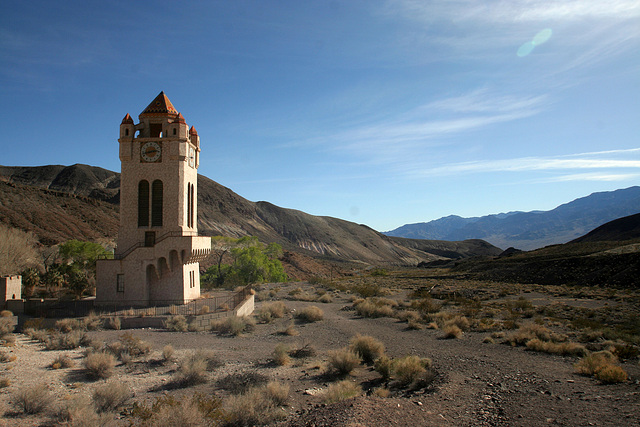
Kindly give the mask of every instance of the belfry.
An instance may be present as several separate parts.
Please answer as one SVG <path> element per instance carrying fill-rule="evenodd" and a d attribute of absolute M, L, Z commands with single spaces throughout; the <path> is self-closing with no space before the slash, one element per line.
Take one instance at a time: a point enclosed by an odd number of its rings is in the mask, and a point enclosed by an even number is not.
<path fill-rule="evenodd" d="M 211 251 L 211 238 L 197 236 L 197 173 L 200 157 L 200 139 L 194 127 L 189 128 L 184 118 L 174 107 L 166 95 L 162 92 L 140 113 L 137 125 L 128 113 L 120 123 L 119 153 L 121 164 L 120 207 L 120 224 L 114 259 L 99 260 L 97 264 L 96 304 L 112 304 L 138 306 L 170 304 L 183 304 L 200 296 L 199 264 Z"/>

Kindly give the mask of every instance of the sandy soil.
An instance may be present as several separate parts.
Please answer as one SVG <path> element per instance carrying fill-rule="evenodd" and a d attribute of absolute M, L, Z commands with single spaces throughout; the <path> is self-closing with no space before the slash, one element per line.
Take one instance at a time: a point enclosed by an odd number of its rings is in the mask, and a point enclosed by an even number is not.
<path fill-rule="evenodd" d="M 216 385 L 216 380 L 234 372 L 256 371 L 291 385 L 289 405 L 283 408 L 288 418 L 280 425 L 299 426 L 373 426 L 396 425 L 437 426 L 530 426 L 534 425 L 597 426 L 640 425 L 640 368 L 637 360 L 621 364 L 632 378 L 624 384 L 602 385 L 597 380 L 575 374 L 573 366 L 577 359 L 532 352 L 519 347 L 482 343 L 487 333 L 466 332 L 460 339 L 442 339 L 442 332 L 435 330 L 408 330 L 406 324 L 390 318 L 364 319 L 357 316 L 343 296 L 327 304 L 285 300 L 289 311 L 299 310 L 308 305 L 316 305 L 324 309 L 324 320 L 314 323 L 296 325 L 298 337 L 279 334 L 291 321 L 291 315 L 268 324 L 258 324 L 254 332 L 238 337 L 226 337 L 207 332 L 180 333 L 149 329 L 134 330 L 134 335 L 152 344 L 152 351 L 143 361 L 117 367 L 114 379 L 129 385 L 134 392 L 134 400 L 150 402 L 168 391 L 163 389 L 177 368 L 177 363 L 161 364 L 152 362 L 160 359 L 162 347 L 170 343 L 176 350 L 175 359 L 179 360 L 197 349 L 213 349 L 225 365 L 211 373 L 211 379 L 206 384 L 168 392 L 186 396 L 195 392 L 225 395 Z M 397 357 L 411 354 L 431 358 L 438 376 L 434 387 L 427 391 L 387 398 L 364 396 L 329 405 L 323 403 L 321 395 L 308 390 L 326 389 L 329 384 L 322 367 L 328 350 L 342 348 L 357 333 L 373 336 L 384 343 L 388 356 Z M 72 395 L 90 394 L 99 382 L 85 380 L 82 370 L 83 349 L 64 351 L 76 362 L 73 368 L 54 370 L 48 367 L 60 351 L 43 351 L 42 345 L 18 334 L 16 346 L 3 349 L 16 360 L 1 364 L 2 376 L 10 381 L 10 386 L 0 389 L 4 414 L 0 425 L 14 426 L 51 425 L 54 409 L 35 417 L 18 413 L 13 404 L 18 389 L 44 382 L 55 395 L 59 406 Z M 278 367 L 271 363 L 272 352 L 278 343 L 287 343 L 293 348 L 309 344 L 317 349 L 319 355 L 310 359 L 294 360 L 291 365 Z M 366 386 L 377 385 L 379 374 L 362 364 L 349 378 Z M 123 331 L 104 331 L 89 332 L 92 338 L 108 343 L 116 341 Z M 286 287 L 279 295 L 286 295 Z"/>

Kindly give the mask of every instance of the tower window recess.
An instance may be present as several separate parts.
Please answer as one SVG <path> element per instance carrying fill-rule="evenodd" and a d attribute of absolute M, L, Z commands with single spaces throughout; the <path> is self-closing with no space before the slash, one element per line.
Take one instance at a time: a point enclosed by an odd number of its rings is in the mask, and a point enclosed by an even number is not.
<path fill-rule="evenodd" d="M 195 205 L 194 201 L 195 191 L 194 184 L 188 183 L 187 190 L 187 227 L 192 228 L 194 227 L 195 212 L 194 214 Z"/>
<path fill-rule="evenodd" d="M 152 226 L 163 226 L 163 183 L 159 180 L 155 180 L 152 185 L 152 197 L 151 206 L 152 210 L 151 215 Z"/>
<path fill-rule="evenodd" d="M 173 135 L 176 135 L 177 131 L 176 128 L 173 128 Z"/>
<path fill-rule="evenodd" d="M 144 227 L 149 226 L 149 181 L 143 180 L 139 182 L 138 191 L 138 227 Z"/>
<path fill-rule="evenodd" d="M 116 285 L 117 287 L 116 291 L 120 293 L 123 293 L 124 291 L 124 274 L 117 274 L 117 283 Z"/>
<path fill-rule="evenodd" d="M 150 137 L 154 138 L 159 137 L 161 136 L 162 130 L 162 123 L 151 123 L 149 126 L 150 133 Z"/>
<path fill-rule="evenodd" d="M 127 127 L 125 130 L 125 136 L 129 136 L 129 130 Z"/>

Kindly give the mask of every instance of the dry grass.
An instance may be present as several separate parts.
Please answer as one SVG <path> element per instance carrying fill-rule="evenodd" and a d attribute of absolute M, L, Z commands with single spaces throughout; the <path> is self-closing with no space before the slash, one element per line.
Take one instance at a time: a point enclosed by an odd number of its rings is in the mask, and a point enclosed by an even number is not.
<path fill-rule="evenodd" d="M 93 400 L 96 410 L 100 413 L 113 411 L 124 404 L 132 397 L 132 393 L 128 386 L 119 381 L 109 381 L 96 387 L 93 393 Z"/>
<path fill-rule="evenodd" d="M 188 329 L 188 325 L 186 317 L 182 315 L 172 315 L 167 318 L 164 322 L 164 326 L 166 330 L 177 332 L 186 332 Z"/>
<path fill-rule="evenodd" d="M 267 386 L 257 388 L 253 388 L 243 394 L 235 395 L 231 396 L 225 400 L 223 407 L 224 407 L 226 425 L 239 426 L 245 426 L 266 425 L 286 417 L 286 413 L 278 408 L 279 404 L 274 401 L 281 399 L 285 389 L 276 391 L 274 385 L 270 391 Z M 288 388 L 286 392 L 288 398 Z"/>
<path fill-rule="evenodd" d="M 54 399 L 48 388 L 43 384 L 39 384 L 34 386 L 20 389 L 15 395 L 15 403 L 19 410 L 26 414 L 37 414 L 42 412 L 49 408 L 52 404 Z"/>
<path fill-rule="evenodd" d="M 291 360 L 289 353 L 289 348 L 287 344 L 280 343 L 275 347 L 272 358 L 274 363 L 278 366 L 284 366 L 290 364 Z"/>
<path fill-rule="evenodd" d="M 73 361 L 68 355 L 64 354 L 59 354 L 50 365 L 52 369 L 56 369 L 69 368 L 74 366 L 74 362 Z"/>
<path fill-rule="evenodd" d="M 88 377 L 92 379 L 107 379 L 112 375 L 116 362 L 115 357 L 111 354 L 100 352 L 94 352 L 87 355 L 84 363 L 85 367 L 85 372 Z"/>
<path fill-rule="evenodd" d="M 574 365 L 576 372 L 589 376 L 593 376 L 604 383 L 610 384 L 628 381 L 628 374 L 620 367 L 616 365 L 617 359 L 615 355 L 608 351 L 600 351 L 588 355 L 584 357 Z"/>
<path fill-rule="evenodd" d="M 397 306 L 397 302 L 386 298 L 379 298 L 374 297 L 354 302 L 356 313 L 361 316 L 367 318 L 390 317 L 394 317 L 395 313 L 393 307 Z"/>
<path fill-rule="evenodd" d="M 545 341 L 535 338 L 526 343 L 526 346 L 529 350 L 541 352 L 566 356 L 582 356 L 586 354 L 587 350 L 582 344 L 571 342 L 567 342 L 557 343 L 549 341 Z"/>
<path fill-rule="evenodd" d="M 256 324 L 254 317 L 245 316 L 243 317 L 231 316 L 219 320 L 213 323 L 211 327 L 212 331 L 227 335 L 239 336 L 239 335 L 253 331 Z"/>
<path fill-rule="evenodd" d="M 393 361 L 392 366 L 393 375 L 401 386 L 405 386 L 417 381 L 427 370 L 425 366 L 426 364 L 422 359 L 414 355 L 410 355 Z"/>
<path fill-rule="evenodd" d="M 357 334 L 356 336 L 352 338 L 349 349 L 358 355 L 359 355 L 363 362 L 370 364 L 383 355 L 385 350 L 384 344 L 380 341 L 370 336 Z"/>
<path fill-rule="evenodd" d="M 267 303 L 263 304 L 256 312 L 256 316 L 260 322 L 265 323 L 269 323 L 275 319 L 284 317 L 288 310 L 284 303 L 281 301 L 274 301 L 276 302 Z"/>
<path fill-rule="evenodd" d="M 163 347 L 162 353 L 162 357 L 165 364 L 166 363 L 172 360 L 174 353 L 174 349 L 172 345 L 168 344 Z"/>
<path fill-rule="evenodd" d="M 448 339 L 458 339 L 462 337 L 463 333 L 462 329 L 458 326 L 455 324 L 449 324 L 444 326 L 443 331 L 443 338 Z"/>
<path fill-rule="evenodd" d="M 338 376 L 345 376 L 350 374 L 361 362 L 360 356 L 348 348 L 328 351 L 328 366 L 330 374 Z"/>
<path fill-rule="evenodd" d="M 308 306 L 297 312 L 296 311 L 295 317 L 300 320 L 304 322 L 311 323 L 323 320 L 324 316 L 323 310 L 316 306 Z"/>
<path fill-rule="evenodd" d="M 362 389 L 359 385 L 352 381 L 348 380 L 344 380 L 339 382 L 334 383 L 329 386 L 324 394 L 324 399 L 325 403 L 333 403 L 344 400 L 361 395 L 362 393 Z"/>

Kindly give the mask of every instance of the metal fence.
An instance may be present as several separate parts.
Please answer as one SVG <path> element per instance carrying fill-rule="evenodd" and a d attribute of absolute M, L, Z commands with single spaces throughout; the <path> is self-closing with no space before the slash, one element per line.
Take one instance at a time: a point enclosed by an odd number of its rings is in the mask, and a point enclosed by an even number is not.
<path fill-rule="evenodd" d="M 182 315 L 187 316 L 228 311 L 233 310 L 249 296 L 252 292 L 251 286 L 247 286 L 239 290 L 226 295 L 195 299 L 187 303 L 173 300 L 161 301 L 154 301 L 150 307 L 148 301 L 129 301 L 125 304 L 120 301 L 111 301 L 101 302 L 98 306 L 93 299 L 87 300 L 64 301 L 46 299 L 26 300 L 25 305 L 25 314 L 36 317 L 49 317 L 53 318 L 72 317 L 80 317 L 85 316 L 92 312 L 101 315 L 125 317 L 163 316 L 170 315 Z"/>

